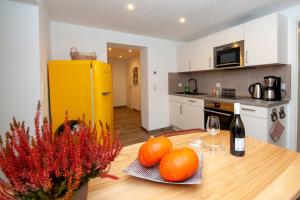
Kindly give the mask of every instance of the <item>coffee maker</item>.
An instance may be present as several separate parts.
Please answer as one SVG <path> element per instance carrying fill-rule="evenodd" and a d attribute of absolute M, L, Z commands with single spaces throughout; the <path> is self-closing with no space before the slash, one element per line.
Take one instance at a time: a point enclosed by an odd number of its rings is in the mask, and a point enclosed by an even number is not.
<path fill-rule="evenodd" d="M 281 79 L 280 77 L 272 76 L 268 76 L 264 77 L 264 87 L 265 85 L 264 92 L 264 97 L 263 99 L 267 101 L 280 101 L 282 100 L 281 91 Z"/>

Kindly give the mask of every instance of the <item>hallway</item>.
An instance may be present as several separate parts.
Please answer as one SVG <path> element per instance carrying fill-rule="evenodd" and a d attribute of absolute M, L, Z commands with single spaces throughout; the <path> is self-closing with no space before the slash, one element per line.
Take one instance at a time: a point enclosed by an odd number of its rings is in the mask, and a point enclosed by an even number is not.
<path fill-rule="evenodd" d="M 116 128 L 119 128 L 120 134 L 120 139 L 123 146 L 127 146 L 133 144 L 145 141 L 150 137 L 150 134 L 145 131 L 141 128 L 141 117 L 140 112 L 135 110 L 131 110 L 126 107 L 116 107 L 118 108 L 114 108 L 114 123 Z"/>
<path fill-rule="evenodd" d="M 161 129 L 155 130 L 148 132 L 142 129 L 141 126 L 141 116 L 139 111 L 128 109 L 130 108 L 124 107 L 116 107 L 118 108 L 114 108 L 114 124 L 115 128 L 119 128 L 120 137 L 121 145 L 126 146 L 146 141 L 152 135 L 156 137 L 162 134 L 169 136 L 180 134 L 181 134 L 182 131 L 175 131 L 168 127 Z M 185 130 L 184 133 L 191 133 L 200 130 L 196 130 L 195 129 L 191 130 Z"/>

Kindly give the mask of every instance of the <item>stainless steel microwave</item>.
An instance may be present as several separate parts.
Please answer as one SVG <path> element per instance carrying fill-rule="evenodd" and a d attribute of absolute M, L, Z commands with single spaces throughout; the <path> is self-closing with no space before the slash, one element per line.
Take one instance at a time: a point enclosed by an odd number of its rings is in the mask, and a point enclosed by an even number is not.
<path fill-rule="evenodd" d="M 244 66 L 244 40 L 236 42 L 230 44 L 222 45 L 223 46 L 214 47 L 214 67 L 217 68 L 224 68 L 229 67 Z"/>

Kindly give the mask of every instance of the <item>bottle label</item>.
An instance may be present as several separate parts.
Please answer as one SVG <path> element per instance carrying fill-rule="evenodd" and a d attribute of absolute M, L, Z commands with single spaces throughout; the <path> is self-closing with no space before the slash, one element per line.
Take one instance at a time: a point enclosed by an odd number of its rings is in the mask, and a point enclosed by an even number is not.
<path fill-rule="evenodd" d="M 245 149 L 245 145 L 244 138 L 235 138 L 235 151 L 244 151 Z"/>

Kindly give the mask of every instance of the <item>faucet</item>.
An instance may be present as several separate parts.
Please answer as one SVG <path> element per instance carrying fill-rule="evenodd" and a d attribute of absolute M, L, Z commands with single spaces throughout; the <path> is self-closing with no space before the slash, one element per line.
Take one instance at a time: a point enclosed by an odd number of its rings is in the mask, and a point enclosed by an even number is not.
<path fill-rule="evenodd" d="M 194 81 L 194 88 L 193 92 L 197 92 L 197 83 L 196 79 L 192 78 L 188 80 L 189 84 L 191 81 Z"/>

